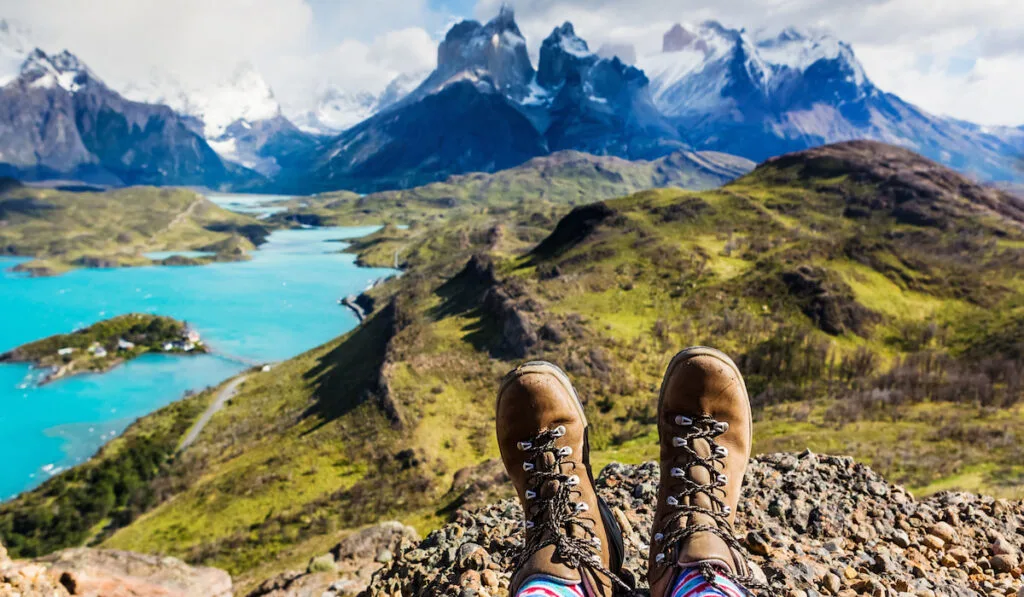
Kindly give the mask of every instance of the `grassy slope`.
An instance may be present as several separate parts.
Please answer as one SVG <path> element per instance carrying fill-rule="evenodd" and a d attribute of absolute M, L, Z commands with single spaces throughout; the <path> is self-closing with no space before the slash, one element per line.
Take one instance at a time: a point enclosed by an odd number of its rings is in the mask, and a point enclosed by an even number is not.
<path fill-rule="evenodd" d="M 710 168 L 675 156 L 655 161 L 630 161 L 612 157 L 600 157 L 573 151 L 564 151 L 550 156 L 533 159 L 520 166 L 491 174 L 481 173 L 453 176 L 446 180 L 407 190 L 380 192 L 363 197 L 351 192 L 328 193 L 312 198 L 302 198 L 291 201 L 289 212 L 275 216 L 278 220 L 299 215 L 314 218 L 324 225 L 340 225 L 394 223 L 416 223 L 421 225 L 444 220 L 455 211 L 484 213 L 512 208 L 522 212 L 547 204 L 570 206 L 589 203 L 655 187 L 676 187 L 694 189 L 714 188 L 752 169 L 754 165 L 739 158 L 710 154 L 695 159 L 722 160 Z"/>
<path fill-rule="evenodd" d="M 61 272 L 84 259 L 119 265 L 151 264 L 141 253 L 153 251 L 199 249 L 212 246 L 226 258 L 231 257 L 235 248 L 252 248 L 252 244 L 235 230 L 248 226 L 259 226 L 258 222 L 250 217 L 226 211 L 191 191 L 180 189 L 164 189 L 138 187 L 95 193 L 77 193 L 22 187 L 8 190 L 0 196 L 0 249 L 7 254 L 36 257 L 25 268 L 45 272 Z"/>
<path fill-rule="evenodd" d="M 529 325 L 547 330 L 528 354 L 563 364 L 578 385 L 592 425 L 596 466 L 615 460 L 634 462 L 655 456 L 652 428 L 656 390 L 666 361 L 682 346 L 701 343 L 719 346 L 739 358 L 757 405 L 757 452 L 801 448 L 854 454 L 919 492 L 958 487 L 1009 496 L 1024 496 L 1024 454 L 1019 440 L 1024 424 L 1013 368 L 1020 372 L 1020 333 L 1024 320 L 1024 236 L 1018 227 L 958 198 L 946 200 L 947 214 L 930 224 L 913 224 L 881 207 L 859 217 L 847 209 L 880 193 L 849 177 L 802 179 L 797 171 L 764 170 L 716 192 L 652 191 L 609 202 L 604 219 L 582 232 L 571 215 L 538 255 L 527 254 L 556 225 L 549 205 L 538 214 L 458 211 L 443 224 L 384 230 L 359 248 L 386 256 L 401 247 L 407 275 L 373 291 L 378 307 L 370 320 L 347 336 L 251 378 L 188 452 L 170 464 L 162 477 L 183 480 L 164 502 L 104 541 L 110 547 L 162 552 L 229 569 L 243 588 L 326 549 L 340 531 L 385 518 L 400 518 L 424 530 L 437 524 L 458 493 L 449 491 L 455 471 L 496 456 L 492 414 L 495 384 L 513 363 L 499 314 L 485 310 L 480 277 L 454 276 L 475 252 L 491 254 L 501 286 Z M 789 285 L 800 271 L 816 292 Z"/>

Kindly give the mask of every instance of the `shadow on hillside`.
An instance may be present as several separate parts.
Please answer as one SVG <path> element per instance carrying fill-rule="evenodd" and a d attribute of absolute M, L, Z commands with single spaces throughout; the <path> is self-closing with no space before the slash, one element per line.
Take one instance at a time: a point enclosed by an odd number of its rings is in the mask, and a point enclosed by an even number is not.
<path fill-rule="evenodd" d="M 361 325 L 341 344 L 321 358 L 314 367 L 304 374 L 304 378 L 313 385 L 314 404 L 304 413 L 303 417 L 316 416 L 321 418 L 321 422 L 310 433 L 346 414 L 367 401 L 382 401 L 382 394 L 387 393 L 381 378 L 381 371 L 386 359 L 388 344 L 394 333 L 396 307 L 390 303 Z"/>
<path fill-rule="evenodd" d="M 495 316 L 485 308 L 488 303 L 488 294 L 498 286 L 491 261 L 484 256 L 478 255 L 471 258 L 461 272 L 450 279 L 434 292 L 443 301 L 428 313 L 435 321 L 449 317 L 460 316 L 471 321 L 460 330 L 464 333 L 463 339 L 471 344 L 475 350 L 488 353 L 497 358 L 505 356 L 498 348 L 499 343 L 495 340 L 500 336 L 501 325 Z"/>

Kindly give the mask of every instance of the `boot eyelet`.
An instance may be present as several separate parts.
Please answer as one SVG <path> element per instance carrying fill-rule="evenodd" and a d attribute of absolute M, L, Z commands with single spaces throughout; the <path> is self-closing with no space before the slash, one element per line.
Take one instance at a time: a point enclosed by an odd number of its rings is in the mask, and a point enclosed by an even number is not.
<path fill-rule="evenodd" d="M 525 525 L 527 529 L 532 529 L 536 527 L 535 523 L 531 521 L 526 521 Z"/>
<path fill-rule="evenodd" d="M 571 487 L 576 486 L 580 484 L 580 479 L 578 475 L 574 475 L 569 477 L 566 481 L 566 485 Z"/>
<path fill-rule="evenodd" d="M 528 441 L 517 442 L 517 448 L 521 451 L 526 451 L 532 449 L 532 443 Z"/>
<path fill-rule="evenodd" d="M 691 418 L 680 415 L 675 417 L 675 421 L 676 425 L 683 426 L 689 426 L 693 424 L 693 419 Z"/>
<path fill-rule="evenodd" d="M 553 437 L 558 438 L 562 437 L 566 434 L 566 430 L 565 426 L 559 425 L 551 431 Z"/>
<path fill-rule="evenodd" d="M 722 513 L 726 516 L 730 516 L 732 512 L 731 507 L 727 505 L 722 507 Z"/>
<path fill-rule="evenodd" d="M 593 537 L 592 542 L 592 544 L 596 547 L 600 548 L 602 544 L 602 543 L 599 537 Z"/>
<path fill-rule="evenodd" d="M 663 541 L 664 537 L 664 533 L 655 533 L 654 538 L 655 542 L 659 542 Z"/>
<path fill-rule="evenodd" d="M 728 476 L 725 474 L 719 474 L 717 477 L 717 482 L 724 485 L 728 482 Z"/>
<path fill-rule="evenodd" d="M 723 446 L 718 446 L 715 450 L 716 456 L 720 458 L 726 458 L 729 453 L 727 448 Z"/>
<path fill-rule="evenodd" d="M 667 556 L 663 553 L 658 553 L 655 558 L 656 563 L 661 564 L 663 563 Z"/>
<path fill-rule="evenodd" d="M 729 428 L 729 423 L 725 422 L 717 422 L 714 427 L 715 432 L 719 434 L 727 432 Z"/>
<path fill-rule="evenodd" d="M 531 490 L 526 490 L 525 493 L 525 497 L 527 500 L 531 500 L 536 498 L 537 497 L 537 493 Z"/>
<path fill-rule="evenodd" d="M 566 446 L 561 448 L 557 452 L 559 456 L 566 457 L 573 455 L 573 450 L 570 446 Z"/>
<path fill-rule="evenodd" d="M 667 504 L 674 507 L 679 505 L 679 503 L 678 499 L 674 496 L 669 496 L 666 500 Z"/>
<path fill-rule="evenodd" d="M 584 502 L 580 502 L 575 505 L 575 511 L 578 513 L 585 512 L 589 510 L 589 506 L 585 503 Z"/>
<path fill-rule="evenodd" d="M 670 473 L 673 478 L 683 478 L 685 475 L 685 471 L 682 470 L 684 469 L 678 468 L 672 468 Z"/>
<path fill-rule="evenodd" d="M 688 445 L 688 441 L 684 438 L 680 437 L 673 437 L 672 442 L 673 447 L 679 448 L 681 447 L 685 447 Z"/>
<path fill-rule="evenodd" d="M 535 465 L 532 463 L 528 462 L 524 462 L 522 466 L 523 470 L 527 472 L 531 472 L 535 469 Z"/>

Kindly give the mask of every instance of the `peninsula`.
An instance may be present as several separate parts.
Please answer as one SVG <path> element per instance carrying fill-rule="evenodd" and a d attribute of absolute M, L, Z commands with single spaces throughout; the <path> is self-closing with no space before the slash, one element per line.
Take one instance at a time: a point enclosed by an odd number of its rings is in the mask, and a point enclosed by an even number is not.
<path fill-rule="evenodd" d="M 27 362 L 38 368 L 46 368 L 50 370 L 39 382 L 45 384 L 67 376 L 88 372 L 105 372 L 123 363 L 150 352 L 192 354 L 209 352 L 199 334 L 185 323 L 168 317 L 145 314 L 128 314 L 99 322 L 88 327 L 68 334 L 56 335 L 23 345 L 0 355 L 0 362 Z"/>

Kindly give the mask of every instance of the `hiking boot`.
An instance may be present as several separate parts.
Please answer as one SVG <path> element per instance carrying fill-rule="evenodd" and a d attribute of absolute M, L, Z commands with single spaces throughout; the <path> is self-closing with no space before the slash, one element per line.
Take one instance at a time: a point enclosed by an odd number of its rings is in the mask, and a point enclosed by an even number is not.
<path fill-rule="evenodd" d="M 616 575 L 621 568 L 623 545 L 621 532 L 610 511 L 597 496 L 589 459 L 587 421 L 580 401 L 566 374 L 548 362 L 530 362 L 512 371 L 503 380 L 497 397 L 496 418 L 497 439 L 503 462 L 522 504 L 526 521 L 526 542 L 516 558 L 510 590 L 512 595 L 529 580 L 540 577 L 568 584 L 581 583 L 590 596 L 612 596 L 614 585 L 622 586 Z"/>
<path fill-rule="evenodd" d="M 752 584 L 742 549 L 734 537 L 733 524 L 751 448 L 752 424 L 748 395 L 739 369 L 727 355 L 712 348 L 694 347 L 683 351 L 674 357 L 666 372 L 659 396 L 658 421 L 660 448 L 661 481 L 650 544 L 649 579 L 652 597 L 667 597 L 680 568 L 697 567 L 710 582 L 717 571 L 746 585 Z"/>

